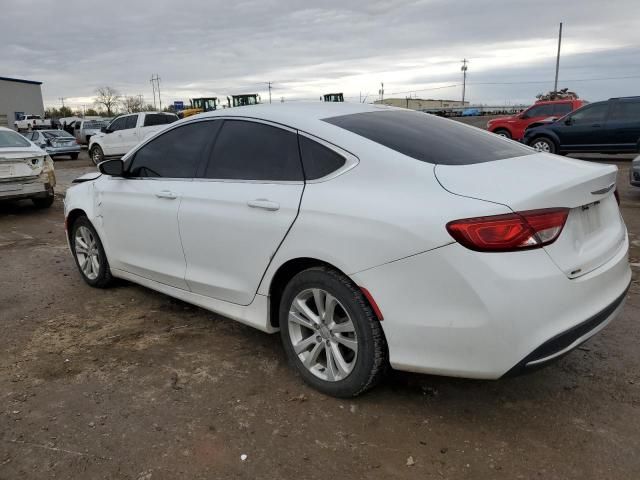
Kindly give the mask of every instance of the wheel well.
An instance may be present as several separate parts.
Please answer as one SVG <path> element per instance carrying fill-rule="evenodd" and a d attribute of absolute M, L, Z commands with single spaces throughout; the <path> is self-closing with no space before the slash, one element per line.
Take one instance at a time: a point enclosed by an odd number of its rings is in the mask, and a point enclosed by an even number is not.
<path fill-rule="evenodd" d="M 77 219 L 83 216 L 87 216 L 83 210 L 79 209 L 74 209 L 68 214 L 65 220 L 66 229 L 67 231 L 67 235 L 70 236 L 73 225 Z"/>
<path fill-rule="evenodd" d="M 291 279 L 300 272 L 313 267 L 325 266 L 340 272 L 340 270 L 328 263 L 314 258 L 298 258 L 287 261 L 279 267 L 272 279 L 269 291 L 270 305 L 270 313 L 269 317 L 271 326 L 275 328 L 279 328 L 279 307 L 282 294 L 286 286 Z"/>
<path fill-rule="evenodd" d="M 499 127 L 498 127 L 492 130 L 493 133 L 496 133 L 501 131 L 505 131 L 511 134 L 511 131 L 506 127 L 501 127 L 503 126 Z"/>

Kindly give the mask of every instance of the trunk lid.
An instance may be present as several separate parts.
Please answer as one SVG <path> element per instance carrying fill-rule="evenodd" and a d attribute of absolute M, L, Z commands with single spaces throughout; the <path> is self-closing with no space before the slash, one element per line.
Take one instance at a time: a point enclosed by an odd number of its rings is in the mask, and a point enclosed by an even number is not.
<path fill-rule="evenodd" d="M 620 214 L 614 195 L 617 167 L 560 157 L 543 153 L 470 165 L 436 165 L 434 172 L 442 187 L 454 194 L 503 204 L 515 211 L 520 211 L 559 207 L 569 207 L 570 212 L 562 232 L 557 240 L 544 248 L 557 266 L 570 278 L 576 278 L 597 268 L 614 256 L 625 244 L 626 228 Z"/>
<path fill-rule="evenodd" d="M 0 149 L 0 182 L 5 182 L 20 178 L 36 177 L 41 174 L 44 167 L 44 161 L 46 154 L 40 150 L 30 149 L 20 149 L 14 150 L 4 149 Z"/>

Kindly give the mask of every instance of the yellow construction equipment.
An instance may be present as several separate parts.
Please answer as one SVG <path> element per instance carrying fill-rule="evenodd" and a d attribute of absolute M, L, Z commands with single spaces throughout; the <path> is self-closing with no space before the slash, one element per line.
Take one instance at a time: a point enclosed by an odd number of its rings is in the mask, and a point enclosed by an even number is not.
<path fill-rule="evenodd" d="M 180 118 L 184 118 L 204 112 L 216 110 L 219 102 L 217 97 L 204 97 L 200 98 L 196 98 L 190 99 L 190 107 L 179 112 L 178 115 Z"/>
<path fill-rule="evenodd" d="M 240 95 L 232 95 L 227 97 L 227 104 L 228 108 L 242 106 L 251 105 L 255 105 L 260 103 L 260 94 L 242 94 Z"/>

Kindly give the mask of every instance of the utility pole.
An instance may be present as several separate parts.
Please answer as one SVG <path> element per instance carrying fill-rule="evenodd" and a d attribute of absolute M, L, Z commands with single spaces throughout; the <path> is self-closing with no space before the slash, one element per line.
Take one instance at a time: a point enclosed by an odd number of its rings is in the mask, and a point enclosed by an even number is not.
<path fill-rule="evenodd" d="M 66 107 L 65 106 L 64 103 L 65 97 L 59 97 L 59 101 L 60 100 L 62 104 L 62 108 Z"/>
<path fill-rule="evenodd" d="M 138 105 L 141 111 L 143 110 L 144 103 L 143 102 L 143 95 L 141 94 L 139 94 L 137 95 L 138 99 Z"/>
<path fill-rule="evenodd" d="M 557 95 L 558 87 L 559 64 L 560 60 L 561 43 L 562 37 L 562 30 L 563 24 L 564 23 L 560 22 L 559 27 L 558 46 L 557 51 L 556 68 L 555 72 L 554 93 L 554 97 L 556 93 Z"/>
<path fill-rule="evenodd" d="M 159 106 L 159 110 L 162 110 L 161 94 L 160 87 L 160 81 L 161 79 L 157 73 L 156 74 L 152 76 L 150 81 L 152 85 L 154 97 L 154 108 L 156 108 L 156 104 L 155 100 L 156 96 L 156 91 L 157 91 Z"/>
<path fill-rule="evenodd" d="M 385 83 L 381 82 L 381 89 L 379 91 L 381 102 L 382 104 L 384 101 L 384 84 Z"/>
<path fill-rule="evenodd" d="M 462 60 L 463 66 L 462 64 L 461 70 L 463 73 L 463 80 L 462 101 L 462 106 L 463 108 L 465 103 L 466 85 L 466 75 L 468 67 L 467 65 L 468 61 L 466 58 Z"/>
<path fill-rule="evenodd" d="M 269 93 L 269 102 L 271 105 L 272 101 L 271 94 L 272 87 L 272 83 L 270 80 L 268 83 L 267 81 Z"/>

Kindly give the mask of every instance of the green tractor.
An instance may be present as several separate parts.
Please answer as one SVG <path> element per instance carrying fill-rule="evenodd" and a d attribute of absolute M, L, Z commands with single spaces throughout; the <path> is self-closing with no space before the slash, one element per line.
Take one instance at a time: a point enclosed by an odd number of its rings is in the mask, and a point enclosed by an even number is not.
<path fill-rule="evenodd" d="M 204 112 L 212 111 L 216 110 L 219 103 L 217 97 L 204 97 L 200 98 L 194 98 L 190 100 L 190 107 L 179 112 L 179 117 L 184 118 Z"/>
<path fill-rule="evenodd" d="M 331 93 L 327 94 L 324 94 L 322 98 L 320 99 L 326 102 L 344 102 L 344 98 L 343 93 Z"/>
<path fill-rule="evenodd" d="M 227 104 L 228 108 L 241 106 L 254 105 L 261 103 L 259 94 L 242 94 L 240 95 L 233 95 L 227 98 Z"/>

